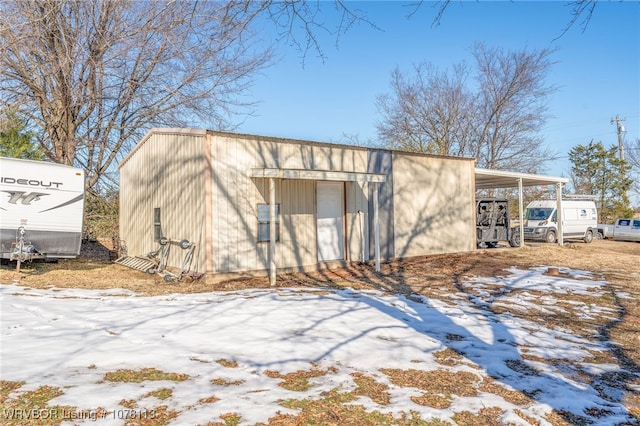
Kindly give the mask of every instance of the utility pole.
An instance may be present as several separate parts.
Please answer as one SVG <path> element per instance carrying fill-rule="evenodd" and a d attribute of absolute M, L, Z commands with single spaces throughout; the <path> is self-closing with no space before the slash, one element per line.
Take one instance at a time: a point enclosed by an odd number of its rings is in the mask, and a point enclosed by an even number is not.
<path fill-rule="evenodd" d="M 611 119 L 611 124 L 616 123 L 618 141 L 619 145 L 619 157 L 621 161 L 624 161 L 623 134 L 626 131 L 624 127 L 621 123 L 622 122 L 626 121 L 626 118 L 620 118 L 617 114 L 616 117 Z"/>
<path fill-rule="evenodd" d="M 620 166 L 621 178 L 623 185 L 625 181 L 625 166 L 624 159 L 623 136 L 624 131 L 625 133 L 625 128 L 621 123 L 627 120 L 624 118 L 620 118 L 618 114 L 616 117 L 611 119 L 611 124 L 616 123 L 618 141 L 619 145 L 619 157 L 621 161 Z M 624 202 L 628 205 L 628 198 L 625 190 L 622 194 Z"/>

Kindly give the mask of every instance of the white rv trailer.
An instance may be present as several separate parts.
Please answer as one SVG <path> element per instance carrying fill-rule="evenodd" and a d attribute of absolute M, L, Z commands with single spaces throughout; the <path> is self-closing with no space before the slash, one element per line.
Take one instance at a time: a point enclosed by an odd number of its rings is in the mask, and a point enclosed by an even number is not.
<path fill-rule="evenodd" d="M 54 163 L 38 161 L 0 157 L 0 256 L 5 259 L 21 261 L 36 259 L 74 258 L 80 253 L 83 221 L 84 191 L 84 170 L 73 167 Z"/>

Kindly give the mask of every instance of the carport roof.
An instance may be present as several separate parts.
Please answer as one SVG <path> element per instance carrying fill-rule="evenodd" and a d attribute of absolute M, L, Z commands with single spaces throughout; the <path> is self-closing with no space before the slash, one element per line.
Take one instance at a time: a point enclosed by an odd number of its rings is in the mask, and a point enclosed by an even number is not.
<path fill-rule="evenodd" d="M 522 180 L 522 186 L 536 186 L 555 185 L 559 183 L 564 184 L 568 182 L 567 178 L 524 173 L 502 171 L 477 168 L 475 170 L 475 177 L 476 189 L 507 188 L 519 187 L 519 181 Z"/>

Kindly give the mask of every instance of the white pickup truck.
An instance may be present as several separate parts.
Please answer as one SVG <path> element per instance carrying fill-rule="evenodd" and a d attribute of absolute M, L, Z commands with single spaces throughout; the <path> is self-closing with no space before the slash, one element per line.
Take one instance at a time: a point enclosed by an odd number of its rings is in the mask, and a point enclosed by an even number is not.
<path fill-rule="evenodd" d="M 617 219 L 615 223 L 611 225 L 603 224 L 598 224 L 598 232 L 602 238 L 624 241 L 633 241 L 640 242 L 640 219 L 620 218 L 622 219 Z"/>

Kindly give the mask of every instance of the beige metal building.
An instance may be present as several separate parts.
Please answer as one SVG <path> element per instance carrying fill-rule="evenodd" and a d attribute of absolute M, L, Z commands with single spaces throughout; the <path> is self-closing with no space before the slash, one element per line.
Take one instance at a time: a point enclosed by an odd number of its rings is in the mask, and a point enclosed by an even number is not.
<path fill-rule="evenodd" d="M 473 159 L 420 154 L 369 148 L 191 129 L 152 129 L 120 164 L 120 237 L 127 246 L 129 255 L 145 254 L 158 248 L 158 239 L 162 236 L 177 240 L 186 239 L 195 244 L 191 270 L 209 274 L 257 272 L 275 277 L 275 271 L 314 269 L 335 262 L 366 262 L 431 254 L 470 251 L 475 249 L 475 216 L 474 205 L 475 179 Z M 175 249 L 169 256 L 168 266 L 180 267 L 184 254 Z"/>

